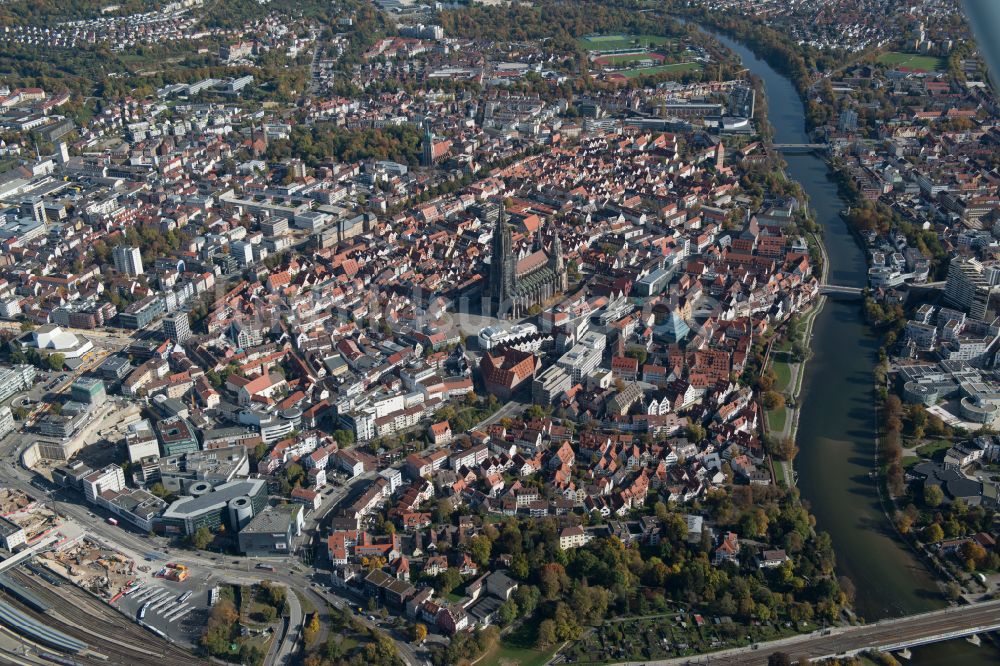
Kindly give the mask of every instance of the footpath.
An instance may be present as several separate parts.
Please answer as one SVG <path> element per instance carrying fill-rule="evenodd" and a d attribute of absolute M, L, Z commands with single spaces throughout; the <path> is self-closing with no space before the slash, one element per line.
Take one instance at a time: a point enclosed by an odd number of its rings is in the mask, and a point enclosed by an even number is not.
<path fill-rule="evenodd" d="M 802 362 L 793 361 L 790 349 L 775 348 L 772 344 L 768 349 L 768 357 L 765 361 L 765 367 L 774 371 L 777 378 L 774 389 L 785 396 L 786 405 L 778 409 L 768 411 L 764 413 L 765 433 L 769 436 L 782 439 L 787 438 L 796 439 L 800 413 L 799 402 L 808 357 Z M 827 297 L 821 294 L 804 315 L 800 324 L 802 341 L 811 354 L 811 346 L 815 319 L 822 310 Z M 787 486 L 792 487 L 796 482 L 795 473 L 791 462 L 774 460 L 776 480 L 783 480 Z M 828 260 L 825 247 L 820 237 L 814 235 L 823 259 L 820 283 L 825 285 L 828 275 Z"/>

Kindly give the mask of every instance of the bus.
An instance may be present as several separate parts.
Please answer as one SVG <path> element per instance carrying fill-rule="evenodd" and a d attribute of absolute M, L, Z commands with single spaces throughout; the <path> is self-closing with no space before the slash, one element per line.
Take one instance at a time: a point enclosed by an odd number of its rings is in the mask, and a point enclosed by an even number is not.
<path fill-rule="evenodd" d="M 107 518 L 107 523 L 116 526 L 118 525 L 118 520 L 112 517 L 108 517 L 110 518 Z"/>
<path fill-rule="evenodd" d="M 180 596 L 177 600 L 178 603 L 181 603 L 185 601 L 192 596 L 192 591 L 188 591 L 180 595 Z"/>

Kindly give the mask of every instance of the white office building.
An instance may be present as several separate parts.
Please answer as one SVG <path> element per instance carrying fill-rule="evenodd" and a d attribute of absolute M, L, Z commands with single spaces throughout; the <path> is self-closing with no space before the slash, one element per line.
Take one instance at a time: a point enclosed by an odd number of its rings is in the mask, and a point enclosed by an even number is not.
<path fill-rule="evenodd" d="M 118 465 L 109 465 L 102 469 L 91 473 L 84 477 L 83 482 L 83 488 L 87 500 L 92 503 L 97 503 L 97 499 L 103 492 L 107 491 L 120 492 L 125 488 L 125 480 L 122 468 Z"/>

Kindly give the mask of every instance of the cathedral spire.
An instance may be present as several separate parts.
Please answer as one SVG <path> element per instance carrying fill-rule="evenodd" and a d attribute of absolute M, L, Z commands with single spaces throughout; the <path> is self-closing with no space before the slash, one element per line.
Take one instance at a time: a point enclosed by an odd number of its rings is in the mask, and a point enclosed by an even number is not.
<path fill-rule="evenodd" d="M 552 244 L 553 264 L 553 268 L 556 274 L 557 282 L 560 292 L 566 292 L 568 289 L 568 276 L 564 258 L 562 242 L 557 229 L 553 228 L 553 234 L 554 238 Z"/>
<path fill-rule="evenodd" d="M 491 260 L 489 274 L 488 292 L 490 301 L 490 308 L 493 313 L 499 315 L 504 307 L 509 307 L 515 291 L 515 260 L 513 254 L 512 235 L 506 220 L 504 204 L 501 202 L 498 216 L 491 242 Z"/>

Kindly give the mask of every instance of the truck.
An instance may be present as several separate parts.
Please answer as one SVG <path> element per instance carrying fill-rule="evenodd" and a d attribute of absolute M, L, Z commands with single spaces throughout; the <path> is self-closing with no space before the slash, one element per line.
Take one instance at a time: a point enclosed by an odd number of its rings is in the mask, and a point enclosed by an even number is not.
<path fill-rule="evenodd" d="M 107 523 L 113 525 L 117 526 L 118 524 L 118 520 L 112 517 L 108 517 L 110 518 L 107 518 Z"/>

